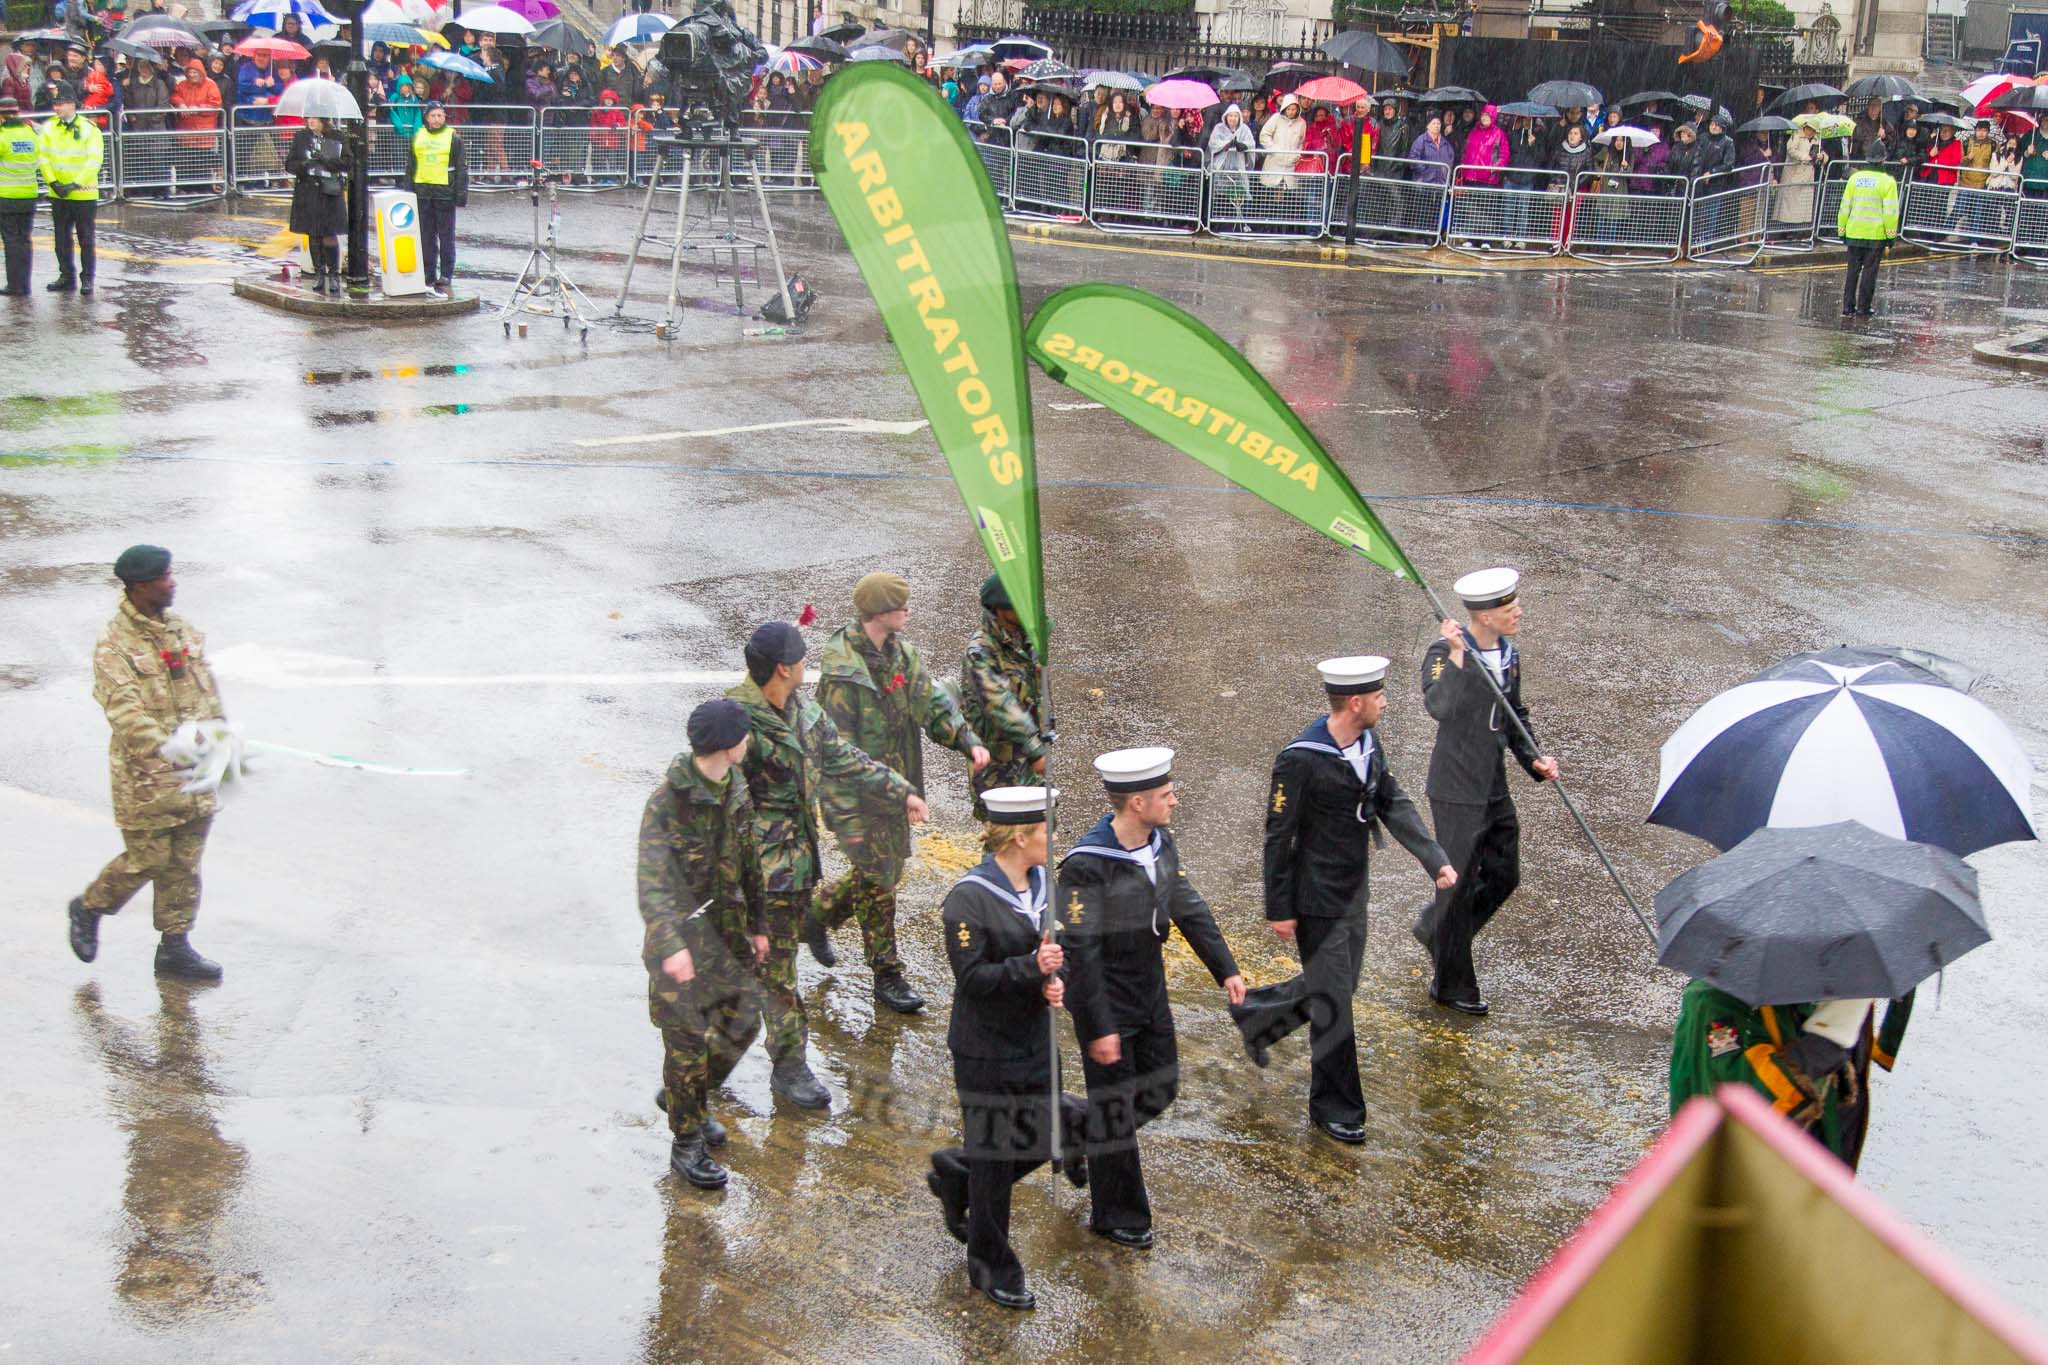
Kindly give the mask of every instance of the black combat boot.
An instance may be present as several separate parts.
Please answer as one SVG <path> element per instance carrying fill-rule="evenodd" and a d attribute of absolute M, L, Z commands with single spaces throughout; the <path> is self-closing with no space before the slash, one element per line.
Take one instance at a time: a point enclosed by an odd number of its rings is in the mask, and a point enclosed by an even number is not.
<path fill-rule="evenodd" d="M 875 999 L 899 1014 L 915 1014 L 923 1010 L 926 1002 L 906 982 L 900 971 L 887 971 L 877 975 L 872 989 Z"/>
<path fill-rule="evenodd" d="M 775 1064 L 771 1074 L 771 1090 L 801 1108 L 827 1110 L 831 1107 L 832 1095 L 828 1088 L 817 1079 L 800 1055 Z"/>
<path fill-rule="evenodd" d="M 828 968 L 836 966 L 838 959 L 830 942 L 823 920 L 814 914 L 807 914 L 802 925 L 802 942 L 819 965 Z"/>
<path fill-rule="evenodd" d="M 92 963 L 97 955 L 100 912 L 88 909 L 80 896 L 71 901 L 68 908 L 69 920 L 69 941 L 73 952 L 83 962 Z"/>
<path fill-rule="evenodd" d="M 729 1141 L 729 1134 L 726 1128 L 714 1118 L 706 1115 L 703 1121 L 702 1134 L 706 1147 L 721 1147 Z M 657 1109 L 666 1115 L 669 1109 L 669 1097 L 665 1088 L 657 1091 L 655 1102 Z"/>
<path fill-rule="evenodd" d="M 217 982 L 222 979 L 223 969 L 217 964 L 203 957 L 191 946 L 187 935 L 165 933 L 162 938 L 155 954 L 155 972 L 161 976 L 168 976 L 203 982 Z"/>
<path fill-rule="evenodd" d="M 694 1186 L 701 1189 L 721 1189 L 727 1184 L 729 1177 L 728 1170 L 707 1153 L 702 1133 L 685 1138 L 679 1136 L 673 1140 L 670 1164 L 672 1170 Z"/>

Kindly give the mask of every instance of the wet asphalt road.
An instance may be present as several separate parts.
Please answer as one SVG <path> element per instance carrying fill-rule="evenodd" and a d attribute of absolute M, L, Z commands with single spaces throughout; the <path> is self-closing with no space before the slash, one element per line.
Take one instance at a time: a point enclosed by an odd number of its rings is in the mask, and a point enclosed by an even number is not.
<path fill-rule="evenodd" d="M 280 248 L 275 207 L 106 213 L 98 301 L 36 299 L 0 313 L 0 696 L 0 858 L 11 1273 L 0 1280 L 0 1358 L 28 1361 L 1089 1357 L 1448 1358 L 1470 1341 L 1660 1130 L 1676 991 L 1553 798 L 1520 782 L 1525 882 L 1480 946 L 1493 1017 L 1476 1023 L 1433 1009 L 1405 920 L 1427 888 L 1398 849 L 1373 860 L 1377 918 L 1358 1004 L 1372 1139 L 1341 1150 L 1307 1130 L 1303 1046 L 1255 1072 L 1236 1048 L 1219 993 L 1184 949 L 1172 957 L 1185 1074 L 1179 1104 L 1144 1136 L 1160 1245 L 1130 1254 L 1085 1232 L 1085 1199 L 1040 1177 L 1016 1201 L 1015 1232 L 1041 1308 L 1012 1317 L 973 1294 L 922 1184 L 924 1154 L 953 1128 L 935 904 L 971 839 L 962 764 L 935 754 L 935 832 L 903 893 L 905 954 L 929 1015 L 877 1018 L 850 927 L 833 973 L 802 959 L 814 1064 L 841 1097 L 829 1119 L 778 1109 L 757 1047 L 713 1106 L 732 1129 L 730 1189 L 707 1197 L 669 1178 L 631 891 L 637 811 L 753 624 L 815 604 L 833 625 L 860 573 L 894 567 L 914 581 L 912 636 L 950 674 L 973 624 L 979 549 L 849 259 L 793 220 L 788 251 L 822 298 L 802 337 L 744 339 L 702 275 L 679 344 L 664 349 L 644 325 L 509 339 L 485 316 L 387 329 L 319 327 L 231 298 L 225 283 Z M 1211 321 L 1298 404 L 1432 581 L 1503 561 L 1527 575 L 1526 686 L 1538 724 L 1639 898 L 1710 851 L 1645 824 L 1660 741 L 1702 700 L 1788 653 L 1852 640 L 1916 644 L 1982 670 L 1981 694 L 2046 761 L 2048 386 L 1970 360 L 1969 342 L 2048 313 L 2048 275 L 1963 261 L 1887 270 L 1875 322 L 1840 327 L 1837 271 L 1452 274 L 1206 260 L 1124 244 L 1018 246 L 1026 307 L 1079 278 L 1140 282 Z M 1433 627 L 1422 599 L 1040 378 L 1037 410 L 1064 785 L 1085 794 L 1085 757 L 1113 745 L 1165 741 L 1180 750 L 1182 851 L 1255 983 L 1292 970 L 1258 915 L 1259 828 L 1268 762 L 1318 709 L 1315 658 L 1375 650 L 1398 660 L 1384 740 L 1418 792 L 1430 742 L 1414 668 Z M 231 713 L 257 738 L 398 764 L 471 769 L 468 780 L 374 777 L 273 759 L 217 820 L 197 944 L 227 965 L 226 984 L 198 994 L 152 980 L 146 906 L 109 923 L 90 969 L 63 949 L 62 907 L 116 848 L 89 662 L 119 548 L 146 539 L 178 552 L 181 611 L 206 630 Z M 2036 1317 L 2048 1315 L 2036 1041 L 2048 1026 L 2040 853 L 2014 845 L 1977 856 L 1996 941 L 1951 969 L 1879 1090 L 1864 1177 L 1910 1219 Z M 526 204 L 499 198 L 464 216 L 463 270 L 495 306 L 525 252 Z M 631 222 L 626 206 L 579 199 L 564 211 L 570 272 L 608 301 Z M 658 313 L 652 275 L 636 280 L 635 312 Z"/>

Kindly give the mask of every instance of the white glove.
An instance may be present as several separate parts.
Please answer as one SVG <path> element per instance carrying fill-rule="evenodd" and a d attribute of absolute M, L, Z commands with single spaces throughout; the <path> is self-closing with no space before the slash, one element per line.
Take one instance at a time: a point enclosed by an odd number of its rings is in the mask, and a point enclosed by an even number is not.
<path fill-rule="evenodd" d="M 192 769 L 191 775 L 180 790 L 187 793 L 214 792 L 225 782 L 243 778 L 244 741 L 240 725 L 221 719 L 183 722 L 160 749 L 161 755 L 175 767 Z"/>

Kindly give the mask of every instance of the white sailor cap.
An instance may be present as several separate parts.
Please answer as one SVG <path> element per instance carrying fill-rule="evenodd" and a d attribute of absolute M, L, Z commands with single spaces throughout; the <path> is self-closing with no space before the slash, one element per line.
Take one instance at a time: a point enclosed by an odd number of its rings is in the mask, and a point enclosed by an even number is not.
<path fill-rule="evenodd" d="M 1117 750 L 1104 754 L 1094 759 L 1094 766 L 1102 778 L 1107 791 L 1113 793 L 1131 793 L 1149 790 L 1165 785 L 1172 780 L 1171 768 L 1175 750 L 1163 747 L 1142 747 Z"/>
<path fill-rule="evenodd" d="M 1021 825 L 1045 823 L 1049 789 L 1043 786 L 1010 786 L 990 789 L 982 794 L 981 801 L 988 814 L 988 823 L 998 825 Z"/>
<path fill-rule="evenodd" d="M 1467 574 L 1455 582 L 1454 589 L 1467 608 L 1473 610 L 1485 610 L 1504 606 L 1514 601 L 1518 593 L 1520 575 L 1516 570 L 1506 567 L 1495 567 Z"/>
<path fill-rule="evenodd" d="M 1317 666 L 1327 692 L 1334 695 L 1356 695 L 1382 690 L 1390 660 L 1381 656 L 1350 656 L 1323 660 Z"/>

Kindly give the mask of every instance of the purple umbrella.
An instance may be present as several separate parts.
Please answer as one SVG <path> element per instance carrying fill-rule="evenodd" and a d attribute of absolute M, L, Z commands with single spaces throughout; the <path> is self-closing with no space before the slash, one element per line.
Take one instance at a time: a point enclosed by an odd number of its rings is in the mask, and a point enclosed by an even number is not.
<path fill-rule="evenodd" d="M 508 9 L 537 24 L 545 20 L 557 18 L 562 12 L 559 6 L 550 0 L 498 0 L 502 7 Z M 452 21 L 460 24 L 460 16 L 456 15 Z"/>

